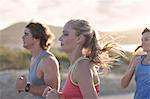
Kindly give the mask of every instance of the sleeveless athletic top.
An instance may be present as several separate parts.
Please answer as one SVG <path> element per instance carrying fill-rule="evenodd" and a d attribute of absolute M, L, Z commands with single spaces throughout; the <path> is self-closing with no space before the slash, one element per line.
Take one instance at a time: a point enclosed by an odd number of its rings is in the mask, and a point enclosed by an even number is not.
<path fill-rule="evenodd" d="M 142 55 L 141 58 L 141 63 L 136 66 L 135 73 L 136 88 L 136 90 L 135 94 L 134 99 L 150 99 L 150 64 L 143 64 L 143 63 L 145 56 L 146 55 Z"/>
<path fill-rule="evenodd" d="M 47 52 L 42 50 L 39 55 L 38 54 L 35 58 L 35 62 L 31 65 L 29 70 L 28 81 L 32 84 L 37 85 L 35 86 L 45 85 L 45 83 L 43 79 L 39 79 L 36 74 L 37 68 L 39 63 L 43 57 L 47 57 L 47 56 L 51 55 L 51 54 Z M 32 95 L 33 99 L 46 99 L 41 96 L 33 96 Z"/>
<path fill-rule="evenodd" d="M 71 70 L 69 73 L 64 86 L 62 92 L 62 96 L 66 99 L 83 99 L 83 97 L 80 90 L 79 86 L 74 82 L 72 80 L 72 72 L 74 72 L 74 71 L 76 68 L 78 62 L 84 59 L 88 59 L 89 58 L 81 57 L 78 59 L 77 60 L 74 64 L 74 67 L 71 73 Z M 100 90 L 100 86 L 99 83 L 97 84 L 95 84 L 95 88 L 97 92 L 98 94 Z M 85 83 L 86 85 L 86 82 Z"/>

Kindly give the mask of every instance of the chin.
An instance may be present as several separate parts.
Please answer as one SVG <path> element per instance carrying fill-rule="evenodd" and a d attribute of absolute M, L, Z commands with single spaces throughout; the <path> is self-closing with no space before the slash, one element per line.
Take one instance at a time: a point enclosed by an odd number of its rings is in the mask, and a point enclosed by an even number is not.
<path fill-rule="evenodd" d="M 61 52 L 63 49 L 61 45 L 60 48 Z"/>
<path fill-rule="evenodd" d="M 23 45 L 24 48 L 27 48 L 25 47 L 27 46 Z"/>
<path fill-rule="evenodd" d="M 68 53 L 68 50 L 61 48 L 60 50 L 66 53 Z"/>
<path fill-rule="evenodd" d="M 149 50 L 147 50 L 143 49 L 143 52 L 149 52 Z"/>
<path fill-rule="evenodd" d="M 66 52 L 66 50 L 62 48 L 60 48 L 61 51 Z"/>
<path fill-rule="evenodd" d="M 22 46 L 26 49 L 29 49 L 28 46 L 24 45 Z"/>

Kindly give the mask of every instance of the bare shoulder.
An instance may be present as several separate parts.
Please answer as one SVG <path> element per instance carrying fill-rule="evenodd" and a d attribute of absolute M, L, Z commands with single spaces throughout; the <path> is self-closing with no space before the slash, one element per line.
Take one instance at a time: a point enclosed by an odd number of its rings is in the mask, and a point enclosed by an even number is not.
<path fill-rule="evenodd" d="M 81 72 L 91 69 L 92 65 L 91 67 L 91 63 L 89 59 L 84 59 L 80 61 L 79 61 L 77 65 L 77 71 Z"/>
<path fill-rule="evenodd" d="M 140 61 L 141 59 L 141 55 L 137 55 L 133 57 L 132 61 Z"/>
<path fill-rule="evenodd" d="M 90 83 L 91 83 L 93 78 L 92 79 L 93 75 L 92 67 L 93 67 L 91 64 L 90 60 L 88 59 L 84 59 L 80 61 L 79 61 L 77 65 L 76 66 L 76 70 L 74 74 L 75 80 L 79 85 L 81 84 L 85 84 L 85 82 Z M 89 85 L 88 83 L 87 85 Z"/>
<path fill-rule="evenodd" d="M 53 68 L 54 69 L 59 67 L 59 65 L 58 61 L 54 56 L 48 55 L 47 57 L 43 57 L 41 60 L 39 65 L 43 67 L 43 70 L 45 67 L 45 69 L 49 68 Z"/>
<path fill-rule="evenodd" d="M 141 63 L 141 55 L 137 55 L 133 57 L 130 63 L 129 67 L 133 65 L 133 66 L 137 66 L 136 65 Z"/>

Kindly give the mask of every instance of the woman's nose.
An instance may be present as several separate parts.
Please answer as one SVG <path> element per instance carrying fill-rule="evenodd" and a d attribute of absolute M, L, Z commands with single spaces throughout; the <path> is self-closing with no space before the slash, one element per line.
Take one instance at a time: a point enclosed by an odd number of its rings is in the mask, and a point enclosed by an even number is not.
<path fill-rule="evenodd" d="M 62 41 L 62 36 L 60 36 L 59 39 L 59 41 Z"/>

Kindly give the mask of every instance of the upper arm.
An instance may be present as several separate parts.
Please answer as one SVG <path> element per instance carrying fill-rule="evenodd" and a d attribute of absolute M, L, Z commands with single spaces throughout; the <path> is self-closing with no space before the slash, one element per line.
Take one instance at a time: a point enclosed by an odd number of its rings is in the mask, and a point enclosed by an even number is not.
<path fill-rule="evenodd" d="M 140 64 L 141 60 L 141 56 L 137 56 L 133 57 L 133 58 L 130 63 L 129 66 L 128 70 L 127 71 L 121 80 L 121 86 L 124 88 L 126 88 L 129 84 L 132 78 L 135 73 L 135 69 L 137 64 Z"/>
<path fill-rule="evenodd" d="M 93 73 L 91 68 L 90 63 L 88 60 L 84 60 L 80 62 L 79 61 L 75 75 L 77 76 L 75 77 L 78 83 L 78 85 L 81 91 L 82 95 L 84 99 L 89 99 L 87 98 L 92 99 L 96 99 L 97 97 L 97 93 L 94 85 L 93 78 Z"/>
<path fill-rule="evenodd" d="M 139 65 L 141 61 L 141 56 L 137 55 L 139 56 L 134 56 L 129 65 L 129 68 L 135 67 L 138 63 Z"/>
<path fill-rule="evenodd" d="M 44 81 L 46 84 L 47 85 L 51 87 L 59 90 L 60 82 L 59 66 L 58 62 L 55 58 L 48 56 L 50 57 L 43 58 L 41 62 L 42 66 L 43 64 L 42 68 L 43 66 L 42 70 L 44 75 L 43 74 L 44 78 L 43 76 L 44 80 Z"/>

